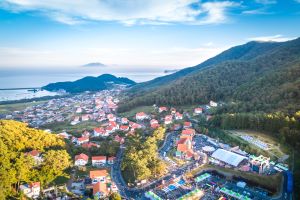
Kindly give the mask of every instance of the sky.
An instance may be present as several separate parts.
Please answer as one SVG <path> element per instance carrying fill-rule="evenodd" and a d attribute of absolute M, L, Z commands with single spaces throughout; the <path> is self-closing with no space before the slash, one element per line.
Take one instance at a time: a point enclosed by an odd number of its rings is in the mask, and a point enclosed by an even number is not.
<path fill-rule="evenodd" d="M 166 0 L 37 0 L 0 0 L 0 69 L 65 69 L 93 62 L 98 62 L 124 70 L 131 68 L 138 70 L 151 69 L 159 70 L 170 69 L 178 69 L 198 64 L 230 47 L 242 44 L 252 40 L 263 41 L 285 41 L 300 37 L 300 0 Z"/>

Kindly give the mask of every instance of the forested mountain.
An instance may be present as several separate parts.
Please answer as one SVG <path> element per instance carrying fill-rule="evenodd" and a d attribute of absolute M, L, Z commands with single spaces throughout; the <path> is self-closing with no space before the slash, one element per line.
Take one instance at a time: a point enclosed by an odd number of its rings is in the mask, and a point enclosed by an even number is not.
<path fill-rule="evenodd" d="M 170 84 L 172 82 L 187 75 L 194 73 L 205 68 L 207 68 L 219 63 L 226 61 L 233 60 L 248 60 L 253 58 L 263 53 L 271 50 L 283 44 L 283 43 L 270 42 L 266 43 L 258 42 L 250 42 L 243 45 L 236 46 L 229 49 L 214 57 L 207 60 L 200 64 L 193 67 L 189 67 L 176 72 L 172 74 L 156 78 L 152 80 L 142 83 L 136 85 L 131 88 L 130 93 L 131 94 L 138 92 L 138 93 L 151 90 L 161 86 L 162 85 Z"/>
<path fill-rule="evenodd" d="M 111 83 L 116 84 L 124 84 L 131 85 L 135 84 L 135 82 L 127 78 L 120 77 L 116 77 L 112 75 L 108 74 L 104 74 L 97 77 L 92 77 L 90 76 L 77 80 L 73 82 L 62 82 L 52 83 L 47 85 L 42 88 L 49 91 L 57 91 L 61 89 L 67 91 L 65 92 L 73 93 L 77 93 L 87 91 L 93 91 L 104 90 L 108 88 L 111 84 Z"/>
<path fill-rule="evenodd" d="M 144 89 L 138 90 L 139 85 L 135 86 L 129 93 L 129 98 L 120 106 L 119 111 L 127 110 L 137 106 L 157 104 L 160 105 L 176 105 L 199 104 L 206 103 L 210 100 L 221 101 L 225 102 L 238 112 L 251 111 L 261 111 L 272 112 L 276 110 L 293 113 L 300 109 L 300 39 L 279 43 L 266 43 L 252 42 L 232 48 L 209 60 L 193 68 L 188 68 L 182 71 L 175 73 L 172 78 L 178 78 L 171 82 L 165 77 L 160 78 L 162 81 L 161 86 L 139 95 L 137 94 L 146 90 Z M 153 84 L 146 82 L 143 87 L 152 88 Z M 177 73 L 190 71 L 184 75 Z M 156 84 L 158 79 L 151 81 Z"/>
<path fill-rule="evenodd" d="M 57 177 L 63 174 L 63 172 L 70 164 L 70 157 L 65 148 L 65 142 L 56 135 L 40 130 L 29 128 L 25 123 L 9 120 L 0 120 L 0 195 L 0 199 L 20 199 L 16 196 L 19 194 L 20 184 L 25 183 L 29 183 L 37 181 L 41 183 L 41 187 L 45 187 Z M 42 155 L 42 162 L 38 164 L 35 161 L 33 157 L 27 154 L 32 150 L 38 150 Z"/>

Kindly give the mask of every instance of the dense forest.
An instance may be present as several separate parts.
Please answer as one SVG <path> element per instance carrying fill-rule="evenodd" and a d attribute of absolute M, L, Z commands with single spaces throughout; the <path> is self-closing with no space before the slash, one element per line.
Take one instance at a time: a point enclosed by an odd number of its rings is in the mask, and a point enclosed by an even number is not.
<path fill-rule="evenodd" d="M 59 176 L 63 175 L 65 169 L 70 166 L 70 159 L 69 155 L 65 149 L 65 145 L 64 141 L 54 134 L 47 133 L 41 130 L 30 128 L 24 123 L 8 120 L 0 120 L 0 195 L 0 199 L 12 198 L 20 195 L 19 188 L 21 184 L 37 181 L 41 182 L 41 187 L 44 187 L 50 183 Z M 34 161 L 33 157 L 26 155 L 26 153 L 32 150 L 37 150 L 41 152 L 43 161 L 38 164 Z"/>
<path fill-rule="evenodd" d="M 148 178 L 153 177 L 158 177 L 165 173 L 166 168 L 165 163 L 161 161 L 158 157 L 158 143 L 164 139 L 165 132 L 164 128 L 161 127 L 154 131 L 152 135 L 148 136 L 143 135 L 138 132 L 133 136 L 129 137 L 126 141 L 126 146 L 127 146 L 122 164 L 122 169 L 123 175 L 127 182 L 132 183 L 136 180 L 138 181 L 150 179 Z"/>
<path fill-rule="evenodd" d="M 135 84 L 135 82 L 127 78 L 117 77 L 114 76 L 109 74 L 104 74 L 97 77 L 91 77 L 91 76 L 80 79 L 73 82 L 63 82 L 51 83 L 43 87 L 42 88 L 46 90 L 51 91 L 65 90 L 66 92 L 73 93 L 77 93 L 87 91 L 95 91 L 104 90 L 109 88 L 111 84 L 109 83 L 120 84 L 124 84 L 131 85 Z"/>
<path fill-rule="evenodd" d="M 143 88 L 140 92 L 135 88 L 127 92 L 128 98 L 124 100 L 119 109 L 120 112 L 126 111 L 138 106 L 155 104 L 160 105 L 184 105 L 203 104 L 209 102 L 209 100 L 222 101 L 226 103 L 230 103 L 240 110 L 245 112 L 254 111 L 263 111 L 267 112 L 282 111 L 288 113 L 293 113 L 300 109 L 300 38 L 292 41 L 287 42 L 276 45 L 271 44 L 272 48 L 266 48 L 267 50 L 263 51 L 259 48 L 256 53 L 247 54 L 246 58 L 242 56 L 242 58 L 230 60 L 207 66 L 201 69 L 197 70 L 170 83 L 167 82 L 156 89 L 151 89 L 146 93 Z M 254 48 L 251 52 L 256 50 Z"/>

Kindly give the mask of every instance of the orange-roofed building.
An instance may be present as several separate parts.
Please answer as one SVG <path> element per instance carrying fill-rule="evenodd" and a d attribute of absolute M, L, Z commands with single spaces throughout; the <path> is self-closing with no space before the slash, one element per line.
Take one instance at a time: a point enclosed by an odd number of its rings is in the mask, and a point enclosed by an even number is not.
<path fill-rule="evenodd" d="M 107 184 L 106 183 L 98 182 L 97 183 L 93 185 L 93 193 L 94 199 L 100 199 L 106 197 L 108 197 L 106 196 L 110 193 L 109 192 L 107 188 Z"/>
<path fill-rule="evenodd" d="M 182 130 L 181 137 L 183 137 L 188 136 L 192 138 L 195 134 L 195 130 L 193 129 L 184 129 L 186 130 Z"/>
<path fill-rule="evenodd" d="M 181 137 L 177 143 L 177 146 L 176 157 L 183 159 L 185 159 L 190 160 L 193 156 L 194 155 L 192 147 L 192 141 L 190 137 L 183 137 L 182 139 Z"/>
<path fill-rule="evenodd" d="M 101 170 L 91 170 L 90 173 L 90 178 L 92 179 L 93 183 L 102 182 L 106 182 L 106 178 L 108 175 L 108 171 L 105 169 Z"/>

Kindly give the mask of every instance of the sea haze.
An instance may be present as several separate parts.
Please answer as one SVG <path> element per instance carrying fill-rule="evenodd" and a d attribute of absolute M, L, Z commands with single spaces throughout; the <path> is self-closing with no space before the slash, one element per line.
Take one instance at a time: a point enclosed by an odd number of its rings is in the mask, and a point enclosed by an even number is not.
<path fill-rule="evenodd" d="M 82 78 L 86 76 L 98 76 L 105 73 L 114 75 L 120 77 L 126 77 L 135 81 L 136 82 L 140 82 L 147 81 L 160 76 L 166 75 L 164 72 L 165 68 L 158 69 L 156 68 L 151 69 L 151 68 L 146 69 L 142 67 L 138 68 L 121 68 L 116 66 L 114 67 L 92 68 L 75 67 L 77 68 L 66 68 L 62 67 L 61 69 L 57 68 L 53 69 L 0 69 L 0 88 L 18 88 L 37 87 L 41 87 L 53 82 L 72 81 Z"/>

